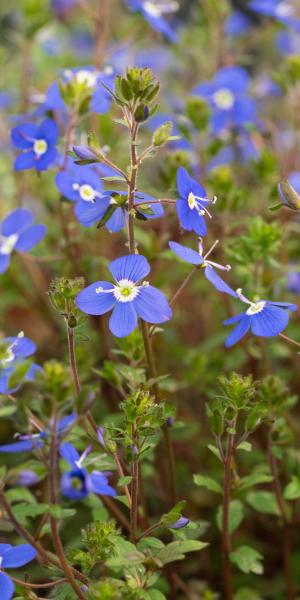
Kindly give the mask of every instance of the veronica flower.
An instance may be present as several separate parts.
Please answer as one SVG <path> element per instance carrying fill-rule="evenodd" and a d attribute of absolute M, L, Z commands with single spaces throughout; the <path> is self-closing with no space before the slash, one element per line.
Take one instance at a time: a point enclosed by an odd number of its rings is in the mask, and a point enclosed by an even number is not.
<path fill-rule="evenodd" d="M 194 93 L 200 95 L 207 101 L 211 108 L 212 113 L 211 120 L 211 127 L 214 135 L 225 129 L 234 127 L 239 128 L 244 125 L 248 125 L 256 121 L 256 107 L 255 102 L 252 98 L 248 96 L 248 87 L 250 82 L 250 78 L 246 70 L 238 66 L 229 66 L 220 69 L 212 80 L 201 84 L 194 89 Z"/>
<path fill-rule="evenodd" d="M 224 325 L 238 324 L 227 338 L 225 344 L 226 347 L 230 347 L 239 341 L 250 329 L 253 334 L 260 337 L 274 337 L 281 333 L 287 325 L 289 320 L 289 311 L 296 311 L 298 307 L 294 304 L 283 302 L 273 302 L 262 300 L 254 302 L 249 301 L 242 293 L 242 289 L 238 289 L 237 294 L 241 301 L 249 306 L 246 311 L 230 318 L 224 321 Z"/>
<path fill-rule="evenodd" d="M 292 28 L 299 32 L 300 32 L 300 19 L 296 18 L 296 8 L 290 0 L 250 0 L 249 7 L 254 11 L 262 15 L 271 17 L 280 23 L 287 26 Z"/>
<path fill-rule="evenodd" d="M 117 492 L 108 484 L 108 478 L 110 474 L 94 470 L 90 474 L 83 466 L 84 461 L 91 449 L 89 446 L 80 457 L 80 455 L 71 443 L 65 443 L 60 445 L 60 455 L 71 467 L 71 471 L 63 473 L 61 480 L 61 487 L 63 495 L 73 500 L 79 500 L 85 498 L 89 493 L 94 493 L 102 495 L 115 496 Z"/>
<path fill-rule="evenodd" d="M 16 157 L 14 165 L 15 170 L 23 170 L 35 168 L 39 171 L 43 171 L 47 169 L 50 164 L 53 163 L 57 156 L 57 151 L 55 147 L 59 134 L 57 124 L 51 119 L 46 119 L 39 125 L 31 123 L 24 123 L 12 129 L 11 136 L 12 142 L 16 148 L 21 149 L 23 152 Z"/>
<path fill-rule="evenodd" d="M 295 294 L 300 294 L 300 272 L 298 271 L 289 271 L 287 275 L 286 285 L 287 289 Z"/>
<path fill-rule="evenodd" d="M 47 230 L 46 226 L 33 224 L 34 216 L 32 212 L 28 210 L 20 208 L 13 211 L 6 216 L 0 225 L 0 274 L 6 271 L 9 265 L 11 255 L 13 251 L 28 252 L 43 239 Z"/>
<path fill-rule="evenodd" d="M 253 160 L 257 160 L 260 155 L 260 151 L 258 147 L 254 142 L 251 135 L 247 130 L 242 128 L 237 133 L 232 141 L 226 139 L 225 144 L 207 165 L 209 171 L 220 166 L 229 164 L 235 162 L 246 164 Z"/>
<path fill-rule="evenodd" d="M 128 222 L 128 192 L 108 190 L 103 192 L 103 198 L 93 204 L 88 205 L 81 203 L 75 212 L 79 222 L 85 226 L 89 226 L 100 221 L 108 215 L 105 225 L 109 232 L 116 233 L 120 231 Z M 137 191 L 135 194 L 135 206 L 137 211 L 137 215 L 146 220 L 161 217 L 164 213 L 164 209 L 160 203 L 151 204 L 152 197 Z"/>
<path fill-rule="evenodd" d="M 67 170 L 57 174 L 55 181 L 60 193 L 67 199 L 76 203 L 75 209 L 75 213 L 79 221 L 81 213 L 92 208 L 98 207 L 101 212 L 105 212 L 103 205 L 103 185 L 100 178 L 93 169 L 87 166 L 80 166 L 72 165 Z M 105 201 L 105 208 L 107 204 Z"/>
<path fill-rule="evenodd" d="M 1 343 L 0 376 L 0 394 L 6 394 L 15 392 L 21 385 L 18 385 L 13 388 L 10 388 L 10 379 L 16 369 L 22 362 L 36 351 L 36 346 L 33 341 L 28 338 L 24 337 L 24 333 L 21 332 L 15 337 L 2 338 Z M 33 380 L 38 370 L 42 368 L 34 363 L 28 368 L 23 380 L 29 381 Z"/>
<path fill-rule="evenodd" d="M 63 18 L 73 9 L 77 2 L 77 0 L 51 0 L 50 5 L 52 10 L 54 14 L 57 18 Z"/>
<path fill-rule="evenodd" d="M 10 444 L 0 446 L 0 453 L 15 453 L 31 451 L 41 448 L 44 446 L 46 438 L 49 436 L 51 428 L 51 422 L 50 427 L 44 430 L 37 433 L 31 434 L 27 434 L 23 435 L 17 434 L 17 441 Z M 68 430 L 71 425 L 73 424 L 77 417 L 76 413 L 72 413 L 71 415 L 64 416 L 58 422 L 56 428 L 56 433 L 58 437 L 59 437 Z"/>
<path fill-rule="evenodd" d="M 169 41 L 176 43 L 178 39 L 177 33 L 165 18 L 165 15 L 175 14 L 179 8 L 179 2 L 172 0 L 125 0 L 128 7 L 135 11 L 139 11 L 154 30 L 164 35 Z"/>
<path fill-rule="evenodd" d="M 205 190 L 197 181 L 192 178 L 184 167 L 180 167 L 177 172 L 177 187 L 180 197 L 177 201 L 176 206 L 178 216 L 180 224 L 183 228 L 189 231 L 194 231 L 199 235 L 205 235 L 207 230 L 204 216 L 212 217 L 207 207 L 215 202 L 216 198 L 212 201 L 207 198 Z"/>
<path fill-rule="evenodd" d="M 80 292 L 75 300 L 77 305 L 84 313 L 95 315 L 102 315 L 113 310 L 109 323 L 111 332 L 118 337 L 124 337 L 130 334 L 137 326 L 138 317 L 150 323 L 156 324 L 165 322 L 171 318 L 172 312 L 164 295 L 157 289 L 145 281 L 140 281 L 150 273 L 150 266 L 145 257 L 140 255 L 131 254 L 119 258 L 110 263 L 109 270 L 116 283 L 97 281 Z"/>
<path fill-rule="evenodd" d="M 230 288 L 216 272 L 215 269 L 219 269 L 223 271 L 229 271 L 231 267 L 228 265 L 224 266 L 210 260 L 208 258 L 218 242 L 218 240 L 214 243 L 211 249 L 203 256 L 203 247 L 201 238 L 199 238 L 198 252 L 196 251 L 173 241 L 169 242 L 169 246 L 175 253 L 178 256 L 187 262 L 196 266 L 199 266 L 204 269 L 205 276 L 214 286 L 219 291 L 224 292 L 234 297 L 238 297 L 235 291 Z"/>
<path fill-rule="evenodd" d="M 3 570 L 12 568 L 14 569 L 25 565 L 33 560 L 36 556 L 36 551 L 30 544 L 23 544 L 14 547 L 10 544 L 2 543 L 0 545 L 0 580 L 1 600 L 11 600 L 15 591 L 15 587 L 13 582 L 11 579 Z"/>

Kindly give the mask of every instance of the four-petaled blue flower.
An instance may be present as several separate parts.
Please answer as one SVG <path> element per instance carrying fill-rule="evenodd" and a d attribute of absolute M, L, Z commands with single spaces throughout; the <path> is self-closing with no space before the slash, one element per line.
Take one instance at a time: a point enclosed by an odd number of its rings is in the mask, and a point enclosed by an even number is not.
<path fill-rule="evenodd" d="M 76 203 L 75 212 L 78 221 L 81 222 L 81 214 L 87 212 L 88 213 L 92 209 L 93 213 L 98 209 L 102 216 L 107 207 L 107 201 L 103 202 L 104 195 L 102 182 L 100 178 L 93 169 L 87 166 L 77 166 L 72 164 L 67 170 L 57 174 L 56 179 L 56 184 L 61 194 L 67 199 Z"/>
<path fill-rule="evenodd" d="M 118 337 L 124 337 L 130 334 L 137 326 L 138 317 L 152 324 L 163 323 L 171 318 L 172 311 L 164 295 L 157 289 L 145 281 L 140 281 L 149 274 L 150 270 L 149 264 L 145 257 L 140 255 L 131 254 L 119 258 L 110 263 L 109 270 L 115 280 L 115 284 L 104 281 L 98 281 L 90 285 L 79 293 L 76 299 L 76 304 L 83 312 L 93 315 L 102 315 L 113 309 L 109 324 L 111 332 Z"/>
<path fill-rule="evenodd" d="M 133 10 L 140 12 L 153 29 L 164 35 L 169 41 L 176 43 L 178 40 L 178 36 L 173 26 L 165 19 L 164 15 L 173 14 L 179 9 L 179 2 L 172 0 L 125 0 L 126 4 Z"/>
<path fill-rule="evenodd" d="M 34 216 L 32 212 L 28 210 L 20 208 L 13 211 L 6 216 L 0 225 L 0 274 L 6 271 L 9 265 L 11 255 L 13 251 L 26 252 L 30 251 L 33 247 L 41 241 L 45 235 L 47 229 L 46 226 L 40 224 L 36 225 L 33 224 Z"/>
<path fill-rule="evenodd" d="M 14 547 L 10 544 L 2 543 L 0 545 L 0 582 L 1 600 L 11 600 L 14 594 L 15 588 L 14 584 L 10 577 L 5 572 L 4 574 L 3 569 L 17 568 L 25 565 L 32 561 L 36 556 L 36 551 L 30 544 L 23 544 Z"/>
<path fill-rule="evenodd" d="M 256 105 L 254 100 L 247 95 L 250 78 L 246 70 L 238 66 L 228 66 L 219 70 L 211 81 L 205 82 L 201 84 L 194 89 L 194 93 L 202 96 L 207 101 L 210 106 L 212 111 L 211 122 L 211 127 L 214 135 L 227 128 L 238 128 L 255 122 L 256 118 Z"/>
<path fill-rule="evenodd" d="M 207 230 L 204 215 L 211 217 L 207 207 L 208 206 L 216 201 L 215 197 L 213 202 L 206 197 L 206 193 L 204 189 L 196 180 L 192 178 L 184 167 L 180 167 L 177 172 L 177 186 L 180 197 L 177 201 L 176 205 L 179 221 L 181 226 L 188 231 L 193 231 L 202 236 L 205 235 Z"/>
<path fill-rule="evenodd" d="M 40 448 L 44 446 L 45 440 L 49 435 L 51 429 L 49 428 L 35 434 L 31 434 L 19 435 L 17 441 L 10 444 L 7 444 L 0 446 L 0 453 L 15 453 L 32 451 Z M 62 417 L 58 422 L 56 428 L 56 433 L 58 437 L 59 437 L 68 430 L 75 421 L 77 417 L 76 413 L 71 413 L 73 414 Z"/>
<path fill-rule="evenodd" d="M 21 332 L 15 337 L 2 338 L 1 345 L 5 351 L 0 360 L 0 394 L 14 393 L 19 387 L 19 385 L 10 389 L 10 378 L 13 374 L 17 366 L 22 363 L 22 361 L 32 355 L 36 350 L 36 346 L 34 342 L 28 338 L 24 337 L 24 333 Z M 42 368 L 34 363 L 32 363 L 24 377 L 25 381 L 30 381 L 34 379 L 36 372 Z"/>
<path fill-rule="evenodd" d="M 110 473 L 101 472 L 95 470 L 90 473 L 83 467 L 84 460 L 91 450 L 89 446 L 81 456 L 79 454 L 72 444 L 68 443 L 63 443 L 60 447 L 60 455 L 71 467 L 71 471 L 63 473 L 61 480 L 61 487 L 63 495 L 68 498 L 74 500 L 79 500 L 85 498 L 88 494 L 93 493 L 102 495 L 115 496 L 117 492 L 109 485 L 108 480 Z"/>
<path fill-rule="evenodd" d="M 23 170 L 35 168 L 39 171 L 43 171 L 47 169 L 50 164 L 53 163 L 57 156 L 57 151 L 55 147 L 59 133 L 57 124 L 51 119 L 46 119 L 39 125 L 31 123 L 24 123 L 12 129 L 11 138 L 13 143 L 16 148 L 24 151 L 16 157 L 14 165 L 15 170 Z"/>
<path fill-rule="evenodd" d="M 216 241 L 210 250 L 203 257 L 203 248 L 201 238 L 199 240 L 199 248 L 197 252 L 178 243 L 173 241 L 169 242 L 169 246 L 175 253 L 178 256 L 187 262 L 194 265 L 198 265 L 204 268 L 205 277 L 209 280 L 218 291 L 226 293 L 234 297 L 237 297 L 236 292 L 230 288 L 226 282 L 216 273 L 215 268 L 225 271 L 230 271 L 230 265 L 224 266 L 209 260 L 207 258 L 211 253 L 218 242 Z"/>
<path fill-rule="evenodd" d="M 244 312 L 230 318 L 224 321 L 224 325 L 238 324 L 227 338 L 225 344 L 226 347 L 230 347 L 239 341 L 250 329 L 253 334 L 260 337 L 274 337 L 281 333 L 288 323 L 289 319 L 289 311 L 296 311 L 298 307 L 294 304 L 283 302 L 272 302 L 264 300 L 253 302 L 249 301 L 242 293 L 240 289 L 236 291 L 238 296 L 244 303 L 249 304 L 249 308 Z"/>

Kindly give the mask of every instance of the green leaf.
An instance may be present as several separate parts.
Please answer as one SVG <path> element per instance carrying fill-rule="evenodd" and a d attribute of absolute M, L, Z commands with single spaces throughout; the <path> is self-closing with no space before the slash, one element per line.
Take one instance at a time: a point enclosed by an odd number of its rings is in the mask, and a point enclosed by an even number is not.
<path fill-rule="evenodd" d="M 243 442 L 237 446 L 237 450 L 243 450 L 249 452 L 252 450 L 252 444 L 249 442 L 245 441 Z"/>
<path fill-rule="evenodd" d="M 242 521 L 244 516 L 244 511 L 242 503 L 238 500 L 231 500 L 229 508 L 229 532 L 232 534 L 238 527 Z M 220 531 L 222 530 L 222 515 L 223 513 L 222 506 L 220 506 L 217 512 L 217 524 Z"/>
<path fill-rule="evenodd" d="M 195 484 L 200 487 L 204 487 L 211 491 L 218 493 L 222 495 L 223 491 L 221 485 L 211 477 L 200 475 L 194 475 L 193 478 Z"/>
<path fill-rule="evenodd" d="M 165 595 L 157 589 L 152 589 L 147 591 L 149 599 L 154 600 L 167 600 Z"/>
<path fill-rule="evenodd" d="M 75 509 L 65 508 L 64 508 L 59 505 L 51 505 L 49 509 L 49 511 L 52 517 L 56 519 L 63 519 L 74 516 L 75 515 L 77 511 Z"/>
<path fill-rule="evenodd" d="M 50 507 L 46 504 L 30 504 L 23 502 L 25 503 L 20 503 L 16 504 L 13 508 L 14 515 L 22 525 L 25 524 L 28 518 L 34 518 L 47 512 Z"/>
<path fill-rule="evenodd" d="M 300 477 L 296 476 L 292 476 L 291 480 L 287 485 L 284 490 L 284 498 L 287 500 L 294 500 L 300 497 Z"/>
<path fill-rule="evenodd" d="M 218 448 L 215 446 L 211 444 L 207 444 L 209 445 L 207 446 L 210 451 L 222 462 L 221 456 Z"/>
<path fill-rule="evenodd" d="M 180 501 L 167 513 L 161 516 L 160 523 L 167 526 L 174 523 L 181 517 L 182 513 L 182 511 L 186 503 L 186 501 Z"/>
<path fill-rule="evenodd" d="M 119 486 L 124 486 L 130 484 L 132 480 L 132 477 L 130 476 L 124 476 L 119 478 L 118 483 Z"/>
<path fill-rule="evenodd" d="M 126 567 L 130 567 L 142 564 L 145 559 L 145 555 L 142 553 L 137 551 L 133 551 L 122 556 L 112 558 L 106 561 L 107 566 L 113 568 Z"/>
<path fill-rule="evenodd" d="M 275 515 L 278 516 L 279 512 L 275 496 L 273 492 L 267 491 L 251 491 L 247 496 L 247 501 L 250 505 L 253 508 L 257 511 L 262 513 Z"/>
<path fill-rule="evenodd" d="M 172 542 L 165 547 L 156 554 L 155 558 L 160 561 L 164 565 L 178 560 L 182 560 L 185 558 L 185 554 L 190 552 L 197 551 L 201 550 L 209 544 L 195 540 L 185 540 L 183 541 L 178 541 Z"/>
<path fill-rule="evenodd" d="M 261 562 L 263 560 L 263 556 L 259 552 L 248 546 L 241 546 L 234 551 L 230 553 L 230 558 L 231 562 L 237 566 L 243 573 L 248 574 L 252 572 L 259 575 L 263 573 L 263 566 Z"/>
<path fill-rule="evenodd" d="M 258 473 L 255 472 L 250 475 L 242 478 L 239 485 L 237 489 L 237 492 L 250 488 L 253 486 L 264 483 L 268 483 L 272 481 L 274 476 L 263 473 L 257 472 Z"/>

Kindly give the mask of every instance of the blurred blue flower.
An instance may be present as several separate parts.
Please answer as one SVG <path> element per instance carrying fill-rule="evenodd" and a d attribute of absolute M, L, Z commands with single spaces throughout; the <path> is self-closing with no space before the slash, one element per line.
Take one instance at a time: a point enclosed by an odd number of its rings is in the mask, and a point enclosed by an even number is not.
<path fill-rule="evenodd" d="M 286 285 L 287 289 L 295 294 L 300 294 L 300 272 L 298 271 L 289 271 L 287 275 L 286 281 Z"/>
<path fill-rule="evenodd" d="M 83 467 L 84 461 L 91 449 L 89 446 L 81 456 L 79 454 L 72 444 L 68 443 L 64 443 L 60 445 L 60 455 L 71 466 L 71 471 L 63 473 L 61 480 L 61 487 L 63 495 L 68 498 L 74 500 L 79 500 L 85 498 L 88 494 L 93 493 L 102 495 L 115 496 L 117 492 L 109 485 L 108 480 L 110 473 L 101 472 L 95 470 L 90 473 Z"/>
<path fill-rule="evenodd" d="M 13 251 L 26 252 L 30 251 L 37 244 L 43 239 L 47 230 L 46 226 L 42 225 L 36 225 L 32 224 L 34 220 L 34 216 L 32 212 L 26 209 L 19 208 L 13 211 L 6 216 L 0 225 L 0 274 L 5 272 L 9 265 L 11 255 Z"/>
<path fill-rule="evenodd" d="M 198 251 L 196 251 L 173 241 L 169 242 L 169 246 L 173 252 L 182 259 L 187 262 L 194 265 L 198 265 L 204 268 L 205 277 L 207 278 L 218 291 L 226 293 L 234 297 L 237 297 L 236 292 L 230 288 L 216 272 L 215 269 L 219 269 L 223 271 L 229 271 L 231 267 L 228 265 L 224 266 L 212 261 L 207 258 L 211 253 L 215 247 L 218 241 L 215 242 L 210 250 L 203 256 L 203 247 L 201 238 L 199 238 Z"/>
<path fill-rule="evenodd" d="M 44 446 L 45 440 L 49 435 L 51 428 L 51 422 L 49 427 L 43 431 L 39 431 L 39 432 L 35 434 L 17 435 L 17 441 L 10 444 L 7 444 L 0 446 L 0 453 L 15 453 L 31 451 L 40 448 Z M 56 428 L 56 432 L 58 437 L 59 437 L 68 430 L 75 421 L 77 417 L 76 413 L 71 413 L 73 414 L 62 417 L 58 422 Z"/>
<path fill-rule="evenodd" d="M 234 127 L 238 129 L 243 126 L 256 122 L 256 103 L 247 93 L 250 81 L 250 78 L 246 70 L 238 66 L 228 66 L 219 70 L 211 81 L 204 82 L 195 88 L 193 93 L 201 96 L 207 101 L 210 106 L 212 111 L 211 118 L 211 127 L 214 135 L 225 129 Z"/>
<path fill-rule="evenodd" d="M 247 164 L 252 160 L 256 160 L 260 157 L 260 152 L 251 135 L 252 134 L 245 129 L 240 129 L 238 133 L 233 136 L 233 141 L 230 143 L 226 143 L 221 149 L 211 160 L 207 165 L 208 171 L 209 171 L 220 166 L 229 164 L 233 162 L 237 162 L 243 164 Z"/>
<path fill-rule="evenodd" d="M 77 0 L 50 0 L 50 6 L 52 11 L 57 18 L 63 18 L 73 9 L 76 4 Z"/>
<path fill-rule="evenodd" d="M 288 30 L 283 30 L 278 33 L 276 41 L 276 45 L 278 50 L 283 54 L 287 55 L 300 54 L 300 38 L 299 33 L 294 31 Z"/>
<path fill-rule="evenodd" d="M 239 36 L 248 31 L 252 24 L 254 24 L 252 19 L 247 15 L 238 10 L 234 10 L 227 19 L 225 23 L 225 33 L 230 36 Z"/>
<path fill-rule="evenodd" d="M 283 302 L 273 302 L 262 300 L 251 302 L 243 295 L 240 289 L 236 292 L 241 301 L 249 305 L 249 307 L 246 311 L 224 321 L 224 325 L 238 324 L 227 338 L 225 344 L 226 347 L 230 347 L 238 342 L 250 329 L 253 334 L 260 337 L 274 337 L 281 333 L 287 325 L 289 320 L 289 311 L 296 311 L 298 307 L 294 304 Z"/>
<path fill-rule="evenodd" d="M 150 265 L 144 256 L 131 254 L 118 258 L 110 263 L 109 269 L 116 283 L 112 283 L 104 281 L 97 281 L 80 292 L 75 300 L 77 305 L 84 313 L 95 315 L 102 315 L 113 309 L 109 324 L 111 332 L 118 337 L 124 337 L 130 334 L 137 326 L 138 317 L 150 323 L 156 324 L 165 322 L 171 318 L 172 312 L 164 295 L 157 289 L 145 281 L 139 282 L 150 273 Z"/>
<path fill-rule="evenodd" d="M 196 180 L 192 178 L 184 167 L 180 167 L 177 172 L 177 187 L 180 197 L 177 201 L 176 206 L 178 216 L 180 224 L 183 228 L 189 231 L 194 231 L 199 235 L 205 235 L 207 230 L 204 215 L 211 217 L 207 207 L 215 202 L 210 200 L 206 197 L 206 193 L 204 189 Z"/>
<path fill-rule="evenodd" d="M 57 124 L 51 119 L 46 119 L 39 125 L 31 123 L 24 123 L 12 129 L 11 136 L 12 142 L 16 148 L 21 149 L 23 152 L 16 157 L 14 165 L 15 170 L 25 170 L 35 168 L 39 171 L 43 171 L 47 169 L 50 164 L 53 163 L 57 156 L 57 151 L 55 147 L 59 134 Z"/>
<path fill-rule="evenodd" d="M 30 544 L 23 544 L 13 547 L 12 545 L 4 543 L 0 543 L 0 580 L 1 600 L 11 600 L 14 594 L 15 588 L 13 581 L 11 579 L 7 574 L 3 572 L 3 569 L 16 568 L 21 567 L 32 561 L 36 556 L 36 551 Z"/>
<path fill-rule="evenodd" d="M 17 337 L 9 337 L 1 339 L 2 352 L 3 354 L 0 360 L 0 394 L 6 394 L 13 393 L 20 388 L 20 384 L 12 388 L 10 386 L 10 379 L 19 365 L 36 351 L 36 346 L 33 341 L 28 338 L 24 337 L 24 333 L 20 332 Z M 32 362 L 24 376 L 24 381 L 30 381 L 34 380 L 36 373 L 41 370 L 40 366 Z"/>
<path fill-rule="evenodd" d="M 296 16 L 296 8 L 290 0 L 250 0 L 249 7 L 254 11 L 262 15 L 271 17 L 280 23 L 294 29 L 298 32 L 300 32 L 300 20 Z"/>
<path fill-rule="evenodd" d="M 135 11 L 139 11 L 154 30 L 162 34 L 170 41 L 175 43 L 179 40 L 173 23 L 170 23 L 166 20 L 165 15 L 171 15 L 177 12 L 179 8 L 179 2 L 172 0 L 124 0 L 128 7 Z"/>

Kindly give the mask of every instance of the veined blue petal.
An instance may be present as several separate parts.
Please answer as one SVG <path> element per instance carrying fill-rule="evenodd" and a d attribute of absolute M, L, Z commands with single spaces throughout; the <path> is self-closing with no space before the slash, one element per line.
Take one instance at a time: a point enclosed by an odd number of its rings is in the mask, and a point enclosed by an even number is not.
<path fill-rule="evenodd" d="M 4 343 L 13 344 L 13 352 L 16 357 L 25 358 L 33 354 L 36 350 L 36 344 L 30 339 L 26 337 L 8 337 L 3 339 Z"/>
<path fill-rule="evenodd" d="M 199 265 L 203 263 L 203 258 L 199 253 L 176 242 L 172 241 L 169 242 L 169 246 L 175 253 L 175 254 L 187 262 L 194 265 Z"/>
<path fill-rule="evenodd" d="M 14 594 L 15 588 L 13 581 L 4 573 L 0 571 L 0 584 L 1 596 L 1 600 L 11 600 Z"/>
<path fill-rule="evenodd" d="M 48 151 L 43 155 L 38 158 L 38 160 L 35 156 L 35 162 L 34 164 L 35 168 L 39 171 L 43 171 L 47 169 L 50 164 L 55 160 L 57 156 L 57 152 L 56 148 L 52 147 L 50 147 Z"/>
<path fill-rule="evenodd" d="M 231 317 L 224 321 L 223 322 L 224 325 L 229 325 L 234 324 L 240 321 L 245 314 L 245 312 L 244 312 L 237 315 Z"/>
<path fill-rule="evenodd" d="M 79 222 L 85 226 L 89 226 L 101 220 L 109 206 L 109 199 L 105 197 L 104 198 L 98 199 L 93 203 L 80 200 L 76 203 L 75 212 L 76 216 Z"/>
<path fill-rule="evenodd" d="M 115 306 L 109 321 L 109 326 L 111 331 L 115 336 L 120 338 L 125 337 L 131 333 L 136 328 L 137 324 L 137 314 L 132 302 L 128 302 L 124 303 L 118 301 Z"/>
<path fill-rule="evenodd" d="M 84 312 L 88 314 L 95 315 L 102 315 L 112 309 L 116 302 L 115 298 L 113 294 L 113 284 L 105 281 L 99 281 L 94 283 L 87 287 L 78 294 L 75 301 L 78 308 Z M 105 290 L 111 290 L 111 293 L 107 292 L 99 292 L 95 291 L 99 288 L 103 288 Z"/>
<path fill-rule="evenodd" d="M 65 442 L 60 445 L 59 450 L 61 456 L 65 461 L 69 463 L 71 467 L 77 467 L 76 463 L 80 458 L 80 456 L 78 452 L 71 443 Z"/>
<path fill-rule="evenodd" d="M 149 285 L 141 288 L 138 296 L 134 299 L 133 304 L 139 317 L 150 323 L 162 323 L 170 319 L 172 315 L 172 311 L 163 293 L 153 286 Z"/>
<path fill-rule="evenodd" d="M 34 124 L 29 123 L 25 123 L 12 129 L 11 134 L 11 138 L 12 142 L 17 148 L 22 149 L 28 149 L 32 147 L 35 138 L 37 133 L 38 127 Z"/>
<path fill-rule="evenodd" d="M 274 306 L 266 305 L 263 310 L 259 313 L 253 315 L 251 325 L 251 330 L 254 335 L 266 337 L 272 337 L 277 335 L 287 326 L 289 319 L 289 315 L 288 311 L 278 307 Z"/>
<path fill-rule="evenodd" d="M 58 421 L 57 426 L 57 434 L 59 435 L 66 431 L 76 420 L 77 416 L 76 413 L 72 413 L 71 415 L 67 415 L 63 417 Z"/>
<path fill-rule="evenodd" d="M 268 306 L 273 306 L 278 307 L 292 311 L 294 311 L 298 310 L 298 306 L 292 303 L 282 302 L 269 302 L 268 300 L 267 305 Z"/>
<path fill-rule="evenodd" d="M 121 207 L 118 207 L 107 222 L 106 225 L 107 230 L 111 233 L 118 233 L 125 225 L 125 216 L 123 211 Z"/>
<path fill-rule="evenodd" d="M 21 234 L 15 246 L 15 250 L 23 252 L 26 252 L 30 250 L 43 239 L 46 233 L 47 229 L 46 225 L 38 224 L 39 225 L 34 225 L 30 227 Z"/>
<path fill-rule="evenodd" d="M 27 544 L 21 544 L 21 545 L 9 548 L 3 552 L 2 557 L 2 562 L 1 567 L 6 568 L 13 568 L 20 567 L 32 561 L 36 557 L 37 553 L 35 549 L 31 545 Z"/>
<path fill-rule="evenodd" d="M 25 170 L 33 168 L 35 165 L 35 155 L 33 151 L 29 151 L 19 154 L 16 158 L 14 164 L 14 169 L 17 171 L 21 170 Z"/>
<path fill-rule="evenodd" d="M 248 331 L 250 327 L 251 321 L 251 317 L 247 316 L 249 315 L 244 314 L 238 324 L 226 339 L 225 344 L 226 347 L 230 347 L 238 342 Z"/>
<path fill-rule="evenodd" d="M 144 256 L 135 254 L 129 254 L 116 259 L 110 263 L 109 268 L 112 275 L 117 282 L 123 279 L 127 279 L 135 283 L 142 279 L 149 274 L 150 270 L 149 264 L 147 260 Z"/>
<path fill-rule="evenodd" d="M 205 276 L 213 285 L 218 291 L 226 293 L 236 298 L 237 296 L 236 292 L 221 278 L 213 268 L 212 266 L 208 265 L 205 269 Z"/>
<path fill-rule="evenodd" d="M 9 236 L 16 233 L 20 233 L 31 225 L 34 219 L 32 212 L 26 209 L 20 208 L 13 211 L 6 216 L 3 221 L 1 227 L 1 233 L 5 236 Z"/>
<path fill-rule="evenodd" d="M 104 495 L 112 496 L 116 496 L 116 492 L 113 487 L 109 485 L 107 478 L 108 476 L 104 473 L 93 471 L 95 472 L 91 473 L 89 477 L 91 482 L 92 491 L 97 494 Z"/>
<path fill-rule="evenodd" d="M 44 139 L 47 143 L 51 145 L 55 144 L 58 138 L 59 132 L 58 126 L 57 126 L 56 122 L 52 119 L 46 119 L 39 125 L 36 136 L 37 139 Z"/>
<path fill-rule="evenodd" d="M 39 438 L 33 438 L 26 440 L 21 440 L 14 443 L 4 445 L 0 446 L 0 453 L 15 453 L 31 451 L 40 448 L 44 445 Z"/>
<path fill-rule="evenodd" d="M 180 167 L 177 172 L 177 187 L 179 194 L 181 198 L 187 198 L 191 190 L 191 178 L 188 172 L 184 167 Z"/>
<path fill-rule="evenodd" d="M 76 181 L 73 174 L 66 172 L 61 172 L 56 175 L 55 182 L 58 189 L 63 196 L 69 200 L 73 201 L 77 201 L 79 198 L 79 194 L 78 189 L 74 190 L 73 186 Z"/>
<path fill-rule="evenodd" d="M 12 547 L 11 544 L 1 543 L 0 544 L 0 556 L 2 556 L 2 552 L 6 550 L 7 550 Z"/>

